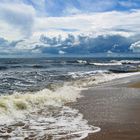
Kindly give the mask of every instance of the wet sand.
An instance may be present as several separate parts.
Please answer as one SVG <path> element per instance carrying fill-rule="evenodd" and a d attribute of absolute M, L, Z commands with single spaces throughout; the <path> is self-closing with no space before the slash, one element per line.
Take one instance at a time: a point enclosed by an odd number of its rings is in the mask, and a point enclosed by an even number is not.
<path fill-rule="evenodd" d="M 135 82 L 137 83 L 133 83 L 129 85 L 129 87 L 134 88 L 140 88 L 140 82 Z"/>
<path fill-rule="evenodd" d="M 140 140 L 140 87 L 140 75 L 136 75 L 138 76 L 133 76 L 116 80 L 114 80 L 104 84 L 101 84 L 88 90 L 83 91 L 82 93 L 84 97 L 79 99 L 77 103 L 76 101 L 72 106 L 75 108 L 79 109 L 79 111 L 83 114 L 85 119 L 88 120 L 89 124 L 100 127 L 101 131 L 97 133 L 92 134 L 88 134 L 90 135 L 84 140 Z"/>

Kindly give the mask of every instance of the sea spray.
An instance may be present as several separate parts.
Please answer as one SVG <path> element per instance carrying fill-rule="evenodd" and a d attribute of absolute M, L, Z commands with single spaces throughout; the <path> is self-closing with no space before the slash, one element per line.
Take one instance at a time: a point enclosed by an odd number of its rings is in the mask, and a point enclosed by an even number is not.
<path fill-rule="evenodd" d="M 23 94 L 21 93 L 15 93 L 11 95 L 1 95 L 0 100 L 0 110 L 7 113 L 9 112 L 10 113 L 16 111 L 29 111 L 38 108 L 42 108 L 45 106 L 50 106 L 48 105 L 57 106 L 61 106 L 65 104 L 66 103 L 76 101 L 76 99 L 80 97 L 82 95 L 78 94 L 80 93 L 80 90 L 78 88 L 69 86 L 64 86 L 59 88 L 55 91 L 52 91 L 48 89 L 44 89 L 39 91 L 35 93 L 27 92 Z"/>
<path fill-rule="evenodd" d="M 6 137 L 9 138 L 19 139 L 30 138 L 34 136 L 33 138 L 42 139 L 50 139 L 48 138 L 55 139 L 81 139 L 87 136 L 89 132 L 90 133 L 93 133 L 97 131 L 100 131 L 100 128 L 96 127 L 90 126 L 87 121 L 83 119 L 83 115 L 79 113 L 79 111 L 75 109 L 73 109 L 65 105 L 66 103 L 76 101 L 76 99 L 81 97 L 80 93 L 80 89 L 73 86 L 66 86 L 66 85 L 54 91 L 52 91 L 48 89 L 44 89 L 35 93 L 32 93 L 28 92 L 24 94 L 18 93 L 12 94 L 14 95 L 9 95 L 1 96 L 0 101 L 0 110 L 1 114 L 0 119 L 1 124 L 0 125 L 0 129 L 4 131 L 3 132 L 0 136 L 2 138 Z M 12 130 L 8 133 L 9 129 Z"/>

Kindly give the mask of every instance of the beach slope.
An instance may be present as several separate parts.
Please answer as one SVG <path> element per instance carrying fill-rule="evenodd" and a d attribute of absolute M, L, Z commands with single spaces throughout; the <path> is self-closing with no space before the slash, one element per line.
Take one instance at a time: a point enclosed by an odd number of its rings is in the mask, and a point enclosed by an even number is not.
<path fill-rule="evenodd" d="M 100 127 L 101 131 L 97 133 L 91 134 L 85 139 L 88 140 L 140 140 L 140 87 L 140 75 L 134 75 L 136 76 L 132 76 L 125 78 L 117 79 L 104 84 L 101 84 L 97 86 L 84 91 L 81 93 L 85 96 L 84 97 L 79 99 L 77 103 L 76 101 L 72 106 L 75 108 L 79 109 L 79 111 L 83 114 L 85 119 L 89 121 L 89 124 Z"/>

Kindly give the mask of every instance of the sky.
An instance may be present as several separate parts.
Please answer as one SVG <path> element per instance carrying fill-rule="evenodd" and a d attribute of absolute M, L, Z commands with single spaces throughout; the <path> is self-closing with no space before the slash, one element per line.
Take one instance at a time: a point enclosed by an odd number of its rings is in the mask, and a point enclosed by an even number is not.
<path fill-rule="evenodd" d="M 119 35 L 128 38 L 136 36 L 137 39 L 140 32 L 140 0 L 11 0 L 1 0 L 0 3 L 0 47 L 1 55 L 3 52 L 3 48 L 5 47 L 4 53 L 8 54 L 9 51 L 15 52 L 23 51 L 21 52 L 32 51 L 37 45 L 40 46 L 44 45 L 39 40 L 40 36 L 43 35 L 50 37 L 58 36 L 60 34 L 65 38 L 68 34 L 72 34 L 76 36 L 83 34 L 88 36 L 91 35 L 95 38 L 101 35 L 105 36 L 106 35 L 112 36 L 115 35 Z M 131 42 L 130 49 L 136 48 L 140 48 L 140 42 L 138 38 L 135 42 Z M 38 48 L 35 52 L 41 52 Z M 44 47 L 48 47 L 45 43 Z M 140 50 L 136 49 L 139 53 Z M 14 48 L 10 48 L 11 45 Z M 4 46 L 8 46 L 7 48 Z"/>

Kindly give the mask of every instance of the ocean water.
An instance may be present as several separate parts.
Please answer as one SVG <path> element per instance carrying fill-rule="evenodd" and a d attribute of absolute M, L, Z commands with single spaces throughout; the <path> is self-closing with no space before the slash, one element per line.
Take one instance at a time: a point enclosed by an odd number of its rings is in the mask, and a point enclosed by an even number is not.
<path fill-rule="evenodd" d="M 41 140 L 52 139 L 56 140 L 63 139 L 82 139 L 86 137 L 89 133 L 94 133 L 100 131 L 100 128 L 97 126 L 90 126 L 87 121 L 88 120 L 83 119 L 83 115 L 77 110 L 66 105 L 71 102 L 75 102 L 77 98 L 81 98 L 80 92 L 82 89 L 91 87 L 103 82 L 105 82 L 117 78 L 125 77 L 136 73 L 129 73 L 128 69 L 135 69 L 139 68 L 140 64 L 139 59 L 119 59 L 103 58 L 99 59 L 93 58 L 74 58 L 21 58 L 17 59 L 13 58 L 5 59 L 0 59 L 0 139 L 18 140 L 29 139 L 33 139 Z M 125 70 L 124 73 L 113 73 L 114 68 L 116 70 Z"/>

